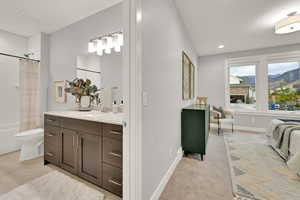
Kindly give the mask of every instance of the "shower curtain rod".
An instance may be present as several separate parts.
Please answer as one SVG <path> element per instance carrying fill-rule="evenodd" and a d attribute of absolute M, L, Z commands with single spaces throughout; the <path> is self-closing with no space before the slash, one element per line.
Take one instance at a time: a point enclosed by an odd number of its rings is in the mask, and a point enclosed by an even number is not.
<path fill-rule="evenodd" d="M 40 60 L 32 59 L 24 57 L 13 55 L 4 53 L 0 53 L 0 55 L 12 57 L 21 59 L 25 59 L 33 61 L 40 62 Z"/>

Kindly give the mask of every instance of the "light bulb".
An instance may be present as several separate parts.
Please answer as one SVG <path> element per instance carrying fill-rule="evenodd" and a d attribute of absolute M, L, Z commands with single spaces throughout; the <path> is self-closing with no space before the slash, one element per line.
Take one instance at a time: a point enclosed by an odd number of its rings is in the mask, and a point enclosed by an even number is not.
<path fill-rule="evenodd" d="M 113 46 L 113 38 L 109 36 L 107 37 L 106 38 L 107 42 L 106 46 L 107 44 L 107 47 L 112 48 Z"/>
<path fill-rule="evenodd" d="M 103 54 L 103 41 L 101 40 L 97 40 L 97 55 L 102 56 Z"/>
<path fill-rule="evenodd" d="M 106 37 L 106 42 L 105 53 L 107 54 L 111 54 L 111 49 L 113 46 L 112 37 Z"/>
<path fill-rule="evenodd" d="M 123 46 L 124 44 L 124 37 L 123 33 L 119 33 L 118 36 L 118 42 L 119 46 Z"/>
<path fill-rule="evenodd" d="M 88 44 L 88 51 L 89 53 L 93 53 L 97 50 L 96 49 L 94 41 L 90 41 Z"/>

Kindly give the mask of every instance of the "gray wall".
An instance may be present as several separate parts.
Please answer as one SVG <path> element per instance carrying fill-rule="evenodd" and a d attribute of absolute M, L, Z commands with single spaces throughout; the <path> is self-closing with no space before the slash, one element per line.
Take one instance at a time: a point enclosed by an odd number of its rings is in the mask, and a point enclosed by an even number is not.
<path fill-rule="evenodd" d="M 143 52 L 142 56 L 143 76 L 143 91 L 148 93 L 148 106 L 143 106 L 142 133 L 142 174 L 143 200 L 151 199 L 150 198 L 170 166 L 174 160 L 181 145 L 181 117 L 180 119 L 181 108 L 190 103 L 182 100 L 182 50 L 187 53 L 196 66 L 197 56 L 185 30 L 178 13 L 173 0 L 143 0 L 142 5 L 143 18 L 142 31 Z"/>
<path fill-rule="evenodd" d="M 291 45 L 260 49 L 230 53 L 208 56 L 198 57 L 198 94 L 201 96 L 207 96 L 210 104 L 220 106 L 225 106 L 225 60 L 229 58 L 234 58 L 259 55 L 285 52 L 294 51 L 300 50 L 300 44 L 294 44 L 296 45 Z M 271 119 L 276 117 L 258 116 L 241 115 L 237 117 L 237 125 L 249 127 L 253 126 L 259 128 L 266 128 L 269 123 Z"/>
<path fill-rule="evenodd" d="M 76 56 L 81 55 L 87 54 L 87 45 L 89 40 L 97 36 L 105 34 L 116 31 L 122 30 L 122 4 L 118 4 L 114 6 L 82 20 L 69 26 L 62 29 L 54 33 L 49 36 L 49 79 L 48 102 L 48 110 L 64 110 L 72 108 L 75 106 L 74 98 L 68 95 L 68 104 L 59 104 L 55 103 L 53 85 L 53 81 L 60 80 L 70 80 L 76 77 L 76 72 Z"/>

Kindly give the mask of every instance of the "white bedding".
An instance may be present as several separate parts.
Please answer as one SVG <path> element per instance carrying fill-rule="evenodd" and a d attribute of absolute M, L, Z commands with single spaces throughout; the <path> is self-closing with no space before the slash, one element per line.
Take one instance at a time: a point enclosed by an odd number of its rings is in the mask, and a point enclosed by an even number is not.
<path fill-rule="evenodd" d="M 300 173 L 300 132 L 298 129 L 291 134 L 290 141 L 289 149 L 290 157 L 287 163 L 288 167 L 293 171 L 298 174 Z M 266 134 L 269 141 L 269 144 L 274 147 L 275 142 L 272 137 L 272 134 L 277 125 L 281 123 L 285 123 L 283 121 L 275 119 L 274 121 L 273 119 L 267 130 L 267 132 Z"/>
<path fill-rule="evenodd" d="M 298 152 L 300 152 L 300 132 L 298 129 L 296 132 L 295 130 L 291 136 L 290 141 L 290 146 L 289 150 L 292 157 Z"/>

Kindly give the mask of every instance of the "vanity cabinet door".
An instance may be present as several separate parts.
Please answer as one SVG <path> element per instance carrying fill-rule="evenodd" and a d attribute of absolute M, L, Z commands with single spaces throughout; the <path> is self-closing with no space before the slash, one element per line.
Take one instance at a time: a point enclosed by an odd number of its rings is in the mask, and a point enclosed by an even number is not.
<path fill-rule="evenodd" d="M 101 155 L 101 137 L 96 135 L 88 134 L 80 132 L 79 135 L 79 147 L 78 145 L 79 162 L 78 175 L 83 178 L 93 183 L 101 186 L 102 184 L 102 168 L 101 164 L 102 160 Z"/>
<path fill-rule="evenodd" d="M 77 174 L 77 148 L 78 140 L 77 133 L 74 131 L 66 129 L 62 129 L 60 140 L 61 150 L 61 167 L 66 170 L 74 174 Z"/>

